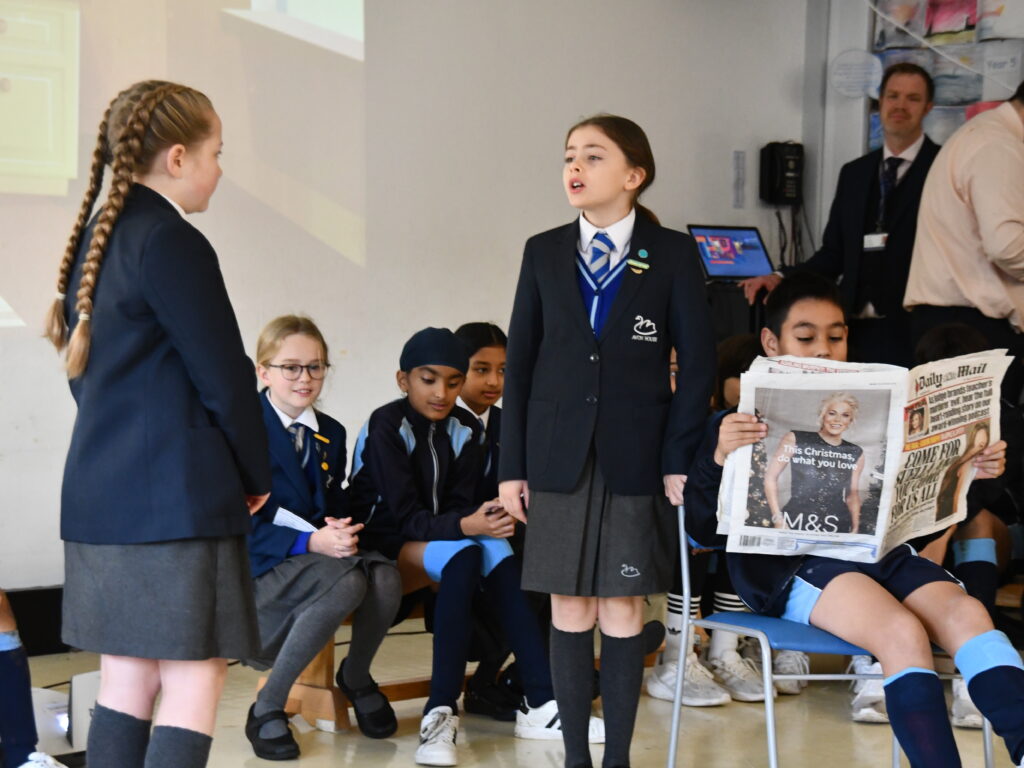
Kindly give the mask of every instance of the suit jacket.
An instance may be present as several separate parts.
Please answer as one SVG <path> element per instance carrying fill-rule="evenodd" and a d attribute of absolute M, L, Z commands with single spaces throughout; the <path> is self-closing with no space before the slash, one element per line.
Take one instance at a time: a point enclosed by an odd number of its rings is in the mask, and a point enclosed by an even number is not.
<path fill-rule="evenodd" d="M 579 230 L 578 221 L 529 238 L 526 245 L 510 326 L 504 393 L 499 480 L 525 479 L 534 490 L 572 492 L 593 445 L 598 463 L 610 492 L 626 495 L 662 494 L 662 474 L 686 473 L 704 424 L 716 365 L 710 317 L 695 244 L 690 236 L 658 226 L 640 214 L 636 220 L 628 257 L 647 265 L 647 269 L 627 267 L 600 336 L 594 336 L 578 286 L 576 259 Z M 675 396 L 670 389 L 669 354 L 676 347 L 680 369 Z"/>
<path fill-rule="evenodd" d="M 867 209 L 871 195 L 879 187 L 879 172 L 884 150 L 878 149 L 844 165 L 841 170 L 821 248 L 808 261 L 794 267 L 793 271 L 809 270 L 834 279 L 842 278 L 839 288 L 846 312 L 854 312 L 864 255 L 863 237 L 874 228 L 866 227 Z M 902 312 L 903 298 L 907 283 L 916 229 L 917 215 L 924 183 L 931 165 L 940 148 L 926 136 L 917 156 L 898 185 L 899 192 L 889 217 L 887 243 L 878 264 L 883 271 L 881 278 L 884 293 L 875 308 L 884 316 Z"/>
<path fill-rule="evenodd" d="M 266 572 L 287 558 L 300 533 L 297 529 L 274 524 L 274 519 L 279 509 L 284 508 L 319 528 L 325 526 L 324 517 L 345 518 L 345 495 L 342 489 L 346 468 L 346 431 L 339 422 L 320 411 L 316 412 L 319 431 L 314 434 L 307 430 L 307 439 L 312 441 L 310 460 L 314 465 L 310 473 L 315 479 L 311 486 L 309 473 L 301 467 L 301 458 L 295 449 L 292 436 L 283 425 L 264 391 L 259 397 L 263 407 L 263 420 L 268 434 L 272 476 L 272 488 L 270 497 L 264 506 L 253 516 L 249 547 L 250 560 L 254 577 Z"/>
<path fill-rule="evenodd" d="M 131 190 L 111 235 L 94 294 L 90 356 L 85 374 L 69 382 L 78 410 L 63 475 L 61 534 L 64 540 L 100 544 L 134 543 L 247 534 L 251 526 L 244 496 L 270 491 L 267 441 L 254 384 L 254 369 L 243 348 L 241 337 L 213 248 L 161 195 L 138 183 Z M 71 325 L 78 321 L 72 306 L 95 221 L 83 235 L 64 307 Z"/>

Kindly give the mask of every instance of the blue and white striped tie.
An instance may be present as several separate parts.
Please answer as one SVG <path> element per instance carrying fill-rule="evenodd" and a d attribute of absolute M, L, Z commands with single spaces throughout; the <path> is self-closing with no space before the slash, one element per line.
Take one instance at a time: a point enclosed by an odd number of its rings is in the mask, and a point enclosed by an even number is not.
<path fill-rule="evenodd" d="M 615 247 L 613 242 L 606 232 L 600 231 L 594 235 L 591 242 L 588 268 L 595 280 L 600 283 L 610 270 L 610 253 Z"/>

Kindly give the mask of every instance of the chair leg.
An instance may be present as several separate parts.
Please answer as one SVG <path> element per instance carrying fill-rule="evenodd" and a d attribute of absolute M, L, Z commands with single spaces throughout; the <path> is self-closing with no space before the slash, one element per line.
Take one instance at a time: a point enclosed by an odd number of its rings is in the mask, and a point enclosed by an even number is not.
<path fill-rule="evenodd" d="M 898 740 L 894 732 L 892 735 L 892 768 L 900 768 L 902 751 Z"/>
<path fill-rule="evenodd" d="M 778 754 L 776 732 L 772 650 L 766 635 L 760 633 L 757 637 L 761 648 L 765 711 L 767 744 L 770 768 L 778 768 Z"/>
<path fill-rule="evenodd" d="M 667 768 L 676 768 L 678 757 L 678 745 L 684 680 L 688 653 L 687 643 L 690 631 L 689 614 L 683 622 L 684 641 L 680 649 L 674 693 L 671 731 L 669 749 L 667 759 Z"/>
<path fill-rule="evenodd" d="M 993 740 L 992 739 L 992 727 L 990 722 L 987 718 L 983 718 L 983 739 L 984 761 L 986 768 L 994 768 Z"/>
<path fill-rule="evenodd" d="M 680 504 L 677 508 L 677 517 L 679 536 L 681 573 L 682 579 L 684 615 L 683 628 L 683 641 L 681 645 L 674 693 L 670 741 L 666 764 L 667 768 L 675 768 L 677 761 L 678 740 L 680 725 L 683 686 L 691 624 L 691 617 L 689 609 L 690 593 L 688 558 L 688 542 L 685 532 L 685 510 Z"/>

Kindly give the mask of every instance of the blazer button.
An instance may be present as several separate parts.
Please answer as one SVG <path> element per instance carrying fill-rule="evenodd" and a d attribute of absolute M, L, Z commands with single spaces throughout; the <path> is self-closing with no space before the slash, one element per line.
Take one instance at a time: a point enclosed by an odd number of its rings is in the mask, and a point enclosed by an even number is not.
<path fill-rule="evenodd" d="M 588 359 L 592 363 L 598 363 L 600 359 L 600 355 L 595 352 L 590 354 Z"/>
<path fill-rule="evenodd" d="M 585 402 L 589 405 L 596 405 L 598 401 L 598 397 L 594 395 L 590 395 L 586 397 Z"/>

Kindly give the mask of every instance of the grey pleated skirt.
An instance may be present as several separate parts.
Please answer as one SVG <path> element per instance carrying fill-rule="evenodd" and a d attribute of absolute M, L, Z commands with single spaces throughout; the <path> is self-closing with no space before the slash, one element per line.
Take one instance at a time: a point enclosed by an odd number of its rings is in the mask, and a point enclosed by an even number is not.
<path fill-rule="evenodd" d="M 201 660 L 213 658 L 245 658 L 259 651 L 259 639 L 247 548 L 245 536 L 133 544 L 105 545 L 65 542 L 65 580 L 63 606 L 63 641 L 72 647 L 97 653 L 163 660 Z"/>
<path fill-rule="evenodd" d="M 522 586 L 525 590 L 573 596 L 604 597 L 640 596 L 667 591 L 671 586 L 678 546 L 678 529 L 675 511 L 663 495 L 641 496 L 623 496 L 609 493 L 592 452 L 576 487 L 571 493 L 531 491 L 525 545 Z"/>
<path fill-rule="evenodd" d="M 377 552 L 370 551 L 346 558 L 333 558 L 314 553 L 289 557 L 270 570 L 257 577 L 253 583 L 261 643 L 259 652 L 244 659 L 244 663 L 257 669 L 266 669 L 272 666 L 284 642 L 298 618 L 306 608 L 332 590 L 338 581 L 356 569 L 363 570 L 368 581 L 372 581 L 375 567 L 395 568 L 394 563 Z"/>

